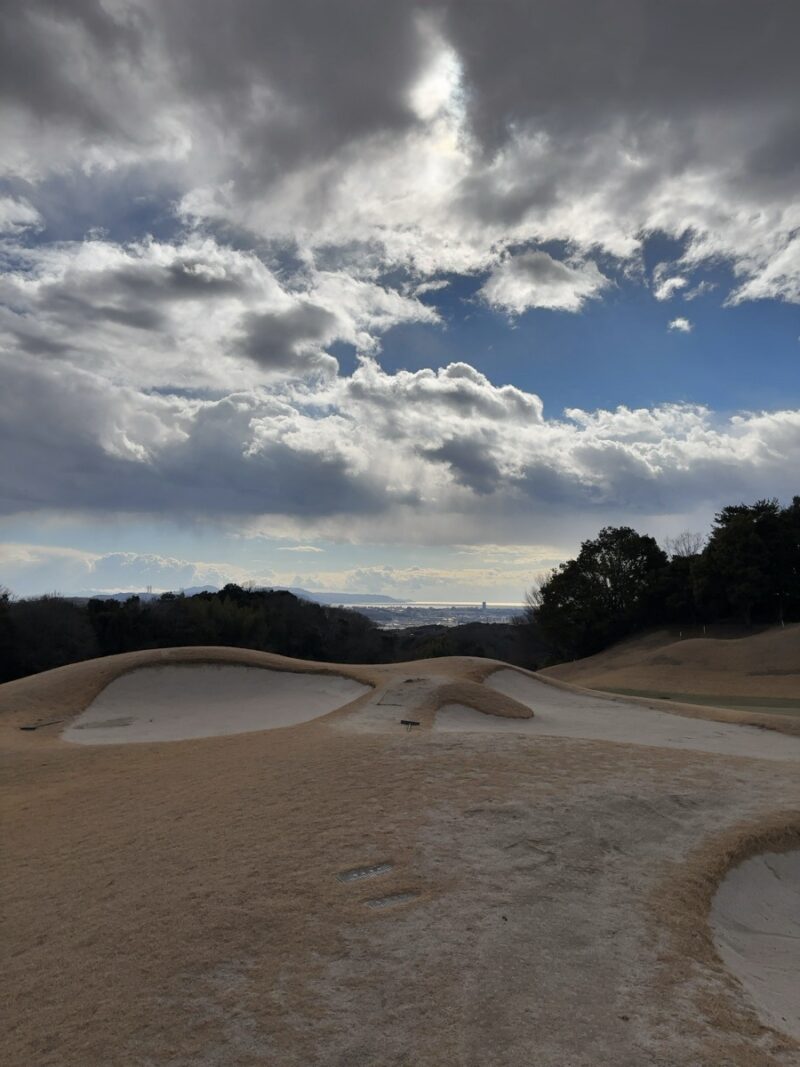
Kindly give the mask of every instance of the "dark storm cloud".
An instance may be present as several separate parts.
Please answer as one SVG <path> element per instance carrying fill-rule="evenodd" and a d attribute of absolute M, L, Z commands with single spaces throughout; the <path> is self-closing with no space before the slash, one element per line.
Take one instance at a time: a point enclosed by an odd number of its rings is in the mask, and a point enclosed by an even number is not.
<path fill-rule="evenodd" d="M 477 0 L 459 0 L 445 5 L 445 32 L 463 62 L 468 118 L 474 136 L 489 158 L 513 145 L 528 130 L 549 136 L 548 149 L 511 181 L 496 183 L 491 172 L 474 171 L 461 188 L 461 204 L 473 216 L 513 226 L 528 213 L 585 196 L 592 172 L 601 186 L 617 173 L 619 147 L 640 158 L 637 171 L 627 173 L 615 194 L 620 217 L 671 174 L 678 176 L 694 166 L 718 168 L 731 197 L 787 197 L 796 186 L 800 164 L 800 70 L 795 42 L 800 36 L 800 6 L 790 0 L 763 5 L 746 0 L 698 0 L 697 4 L 656 0 L 511 0 L 492 6 Z M 667 226 L 680 228 L 680 219 L 669 218 Z"/>
<path fill-rule="evenodd" d="M 534 283 L 564 283 L 571 281 L 571 272 L 569 267 L 562 262 L 555 260 L 544 252 L 530 252 L 516 257 L 516 263 L 517 271 L 528 280 Z"/>
<path fill-rule="evenodd" d="M 0 6 L 0 95 L 5 101 L 19 103 L 29 114 L 46 121 L 64 119 L 90 134 L 99 135 L 116 132 L 123 117 L 111 104 L 101 85 L 90 79 L 82 79 L 74 64 L 76 45 L 88 56 L 118 58 L 134 64 L 141 55 L 142 35 L 132 10 L 126 18 L 117 18 L 98 0 L 35 0 L 22 4 L 11 1 Z"/>
<path fill-rule="evenodd" d="M 465 67 L 468 105 L 476 129 L 489 145 L 506 139 L 510 124 L 534 118 L 561 129 L 623 114 L 636 121 L 690 116 L 703 107 L 729 109 L 795 99 L 800 83 L 795 47 L 800 31 L 800 6 L 790 1 L 759 4 L 746 0 L 698 0 L 694 3 L 664 3 L 660 0 L 506 0 L 489 5 L 481 0 L 415 3 L 393 0 L 373 5 L 351 0 L 331 5 L 312 0 L 229 0 L 222 10 L 214 0 L 174 0 L 166 5 L 151 1 L 110 10 L 98 0 L 32 0 L 24 5 L 6 4 L 0 15 L 4 28 L 0 67 L 0 86 L 6 99 L 18 99 L 42 119 L 66 115 L 89 128 L 112 122 L 98 86 L 84 82 L 57 47 L 66 33 L 91 52 L 135 64 L 149 47 L 165 49 L 178 90 L 209 108 L 211 118 L 226 124 L 259 123 L 254 86 L 269 92 L 260 116 L 265 128 L 275 121 L 271 155 L 304 156 L 373 133 L 402 129 L 415 120 L 406 95 L 426 53 L 419 27 L 420 14 L 439 21 Z"/>
<path fill-rule="evenodd" d="M 240 293 L 246 288 L 243 280 L 234 277 L 208 273 L 207 265 L 199 260 L 185 259 L 164 265 L 148 262 L 104 269 L 100 263 L 95 271 L 75 276 L 68 273 L 62 281 L 43 288 L 41 300 L 44 305 L 82 301 L 89 307 L 102 300 L 114 299 L 127 305 L 135 302 L 168 304 L 185 299 L 190 300 Z"/>
<path fill-rule="evenodd" d="M 407 104 L 408 91 L 426 53 L 416 18 L 424 12 L 440 25 L 463 65 L 465 100 L 471 133 L 490 155 L 514 141 L 528 126 L 555 139 L 549 156 L 515 183 L 493 183 L 477 173 L 466 178 L 460 202 L 478 218 L 511 225 L 532 208 L 553 203 L 569 188 L 569 171 L 586 167 L 586 138 L 605 133 L 632 146 L 657 150 L 659 171 L 682 169 L 694 159 L 713 159 L 715 153 L 737 153 L 741 161 L 729 178 L 774 184 L 795 173 L 800 153 L 795 103 L 800 97 L 800 76 L 795 43 L 800 37 L 800 5 L 788 2 L 760 5 L 748 0 L 701 0 L 697 3 L 665 3 L 661 0 L 507 0 L 493 5 L 477 0 L 417 5 L 399 2 L 342 5 L 233 3 L 222 40 L 214 32 L 210 0 L 196 13 L 197 5 L 167 4 L 160 15 L 182 91 L 207 99 L 232 130 L 239 128 L 244 148 L 234 172 L 242 196 L 252 195 L 253 184 L 279 176 L 288 168 L 327 158 L 350 143 L 377 135 L 396 136 L 416 121 Z M 261 112 L 251 106 L 253 85 L 266 87 L 275 97 Z M 718 148 L 709 147 L 696 122 L 708 118 L 717 125 Z M 645 165 L 639 177 L 642 194 L 654 179 Z M 635 195 L 629 176 L 623 196 Z"/>
<path fill-rule="evenodd" d="M 7 3 L 1 13 L 0 89 L 7 103 L 14 102 L 39 119 L 67 122 L 91 136 L 110 136 L 137 143 L 149 139 L 145 111 L 150 85 L 138 79 L 144 67 L 159 68 L 174 99 L 158 101 L 161 105 L 184 100 L 200 107 L 212 123 L 247 147 L 239 158 L 239 182 L 278 175 L 287 164 L 317 158 L 355 139 L 405 129 L 416 121 L 406 96 L 425 52 L 414 18 L 415 6 L 396 2 L 372 4 L 349 0 L 334 5 L 305 0 L 289 3 L 266 0 L 231 0 L 222 7 L 214 0 L 179 0 L 165 4 L 153 0 L 109 9 L 98 0 L 32 0 L 24 5 Z M 128 81 L 123 87 L 114 84 L 112 68 L 102 77 L 109 60 Z M 87 68 L 100 76 L 86 78 Z"/>
<path fill-rule="evenodd" d="M 243 333 L 236 347 L 237 351 L 267 370 L 282 370 L 299 366 L 305 353 L 306 362 L 314 363 L 319 356 L 319 344 L 336 336 L 337 322 L 335 316 L 325 309 L 306 301 L 302 301 L 286 310 L 265 313 L 249 312 L 243 318 Z"/>
<path fill-rule="evenodd" d="M 103 299 L 113 295 L 113 286 L 88 292 L 82 286 L 74 291 L 63 285 L 44 286 L 38 299 L 38 312 L 51 317 L 61 325 L 78 331 L 83 330 L 91 323 L 107 322 L 135 329 L 154 331 L 166 328 L 167 319 L 159 309 L 144 305 L 136 306 L 130 301 L 121 306 L 105 303 Z"/>
<path fill-rule="evenodd" d="M 223 275 L 217 276 L 207 273 L 205 263 L 198 259 L 186 259 L 163 266 L 148 264 L 126 267 L 112 271 L 104 272 L 102 279 L 97 282 L 105 291 L 117 289 L 122 295 L 143 299 L 167 302 L 183 299 L 195 299 L 240 293 L 245 287 L 240 279 Z"/>
<path fill-rule="evenodd" d="M 122 308 L 110 306 L 99 305 L 92 308 L 88 316 L 84 316 L 84 321 L 88 318 L 96 318 L 101 321 L 105 321 L 133 329 L 152 331 L 160 330 L 166 327 L 167 321 L 163 315 L 155 309 L 146 307 L 134 308 Z"/>
<path fill-rule="evenodd" d="M 36 328 L 11 325 L 11 332 L 17 337 L 22 348 L 32 353 L 57 354 L 77 346 L 92 336 L 92 324 L 107 323 L 143 331 L 155 332 L 168 330 L 170 308 L 183 301 L 198 300 L 235 295 L 245 292 L 248 284 L 244 279 L 223 273 L 210 273 L 208 264 L 190 257 L 166 264 L 143 262 L 105 269 L 101 259 L 94 270 L 70 271 L 56 281 L 43 284 L 33 298 L 29 317 L 37 319 Z M 45 337 L 40 330 L 45 322 L 61 329 L 61 337 Z"/>
<path fill-rule="evenodd" d="M 34 326 L 27 330 L 16 328 L 9 331 L 13 337 L 20 351 L 33 355 L 39 355 L 59 357 L 72 350 L 70 345 L 47 337 L 38 332 Z"/>
<path fill-rule="evenodd" d="M 163 461 L 149 465 L 134 463 L 106 453 L 101 448 L 61 438 L 61 451 L 53 453 L 32 440 L 14 437 L 14 451 L 22 467 L 4 479 L 0 493 L 0 511 L 6 515 L 39 510 L 92 511 L 217 518 L 279 514 L 311 519 L 340 514 L 363 515 L 383 510 L 381 498 L 375 487 L 357 482 L 339 457 L 324 457 L 314 453 L 299 453 L 278 443 L 257 457 L 238 456 L 235 463 L 212 455 L 213 464 L 201 453 L 180 450 Z M 0 434 L 3 448 L 11 447 L 5 433 Z"/>
<path fill-rule="evenodd" d="M 176 302 L 226 296 L 242 292 L 245 287 L 239 278 L 207 274 L 198 261 L 186 260 L 167 265 L 145 264 L 106 270 L 101 269 L 75 277 L 67 275 L 63 281 L 44 286 L 39 294 L 38 309 L 43 315 L 51 314 L 63 321 L 74 323 L 76 328 L 86 321 L 107 321 L 137 330 L 164 330 L 169 320 L 158 305 L 168 308 Z"/>
<path fill-rule="evenodd" d="M 366 4 L 359 0 L 327 4 L 312 0 L 266 0 L 230 0 L 222 16 L 216 0 L 193 0 L 159 5 L 155 13 L 165 43 L 174 62 L 177 83 L 183 93 L 209 107 L 212 115 L 228 129 L 239 130 L 247 150 L 241 160 L 242 178 L 280 174 L 284 166 L 325 156 L 351 141 L 377 134 L 398 133 L 416 120 L 405 96 L 424 54 L 413 17 L 416 5 L 400 2 Z M 253 95 L 264 94 L 260 105 Z"/>
<path fill-rule="evenodd" d="M 129 444 L 124 424 L 170 423 L 170 404 L 122 390 L 110 390 L 90 375 L 73 376 L 66 380 L 47 367 L 5 368 L 0 408 L 0 454 L 15 456 L 14 465 L 8 465 L 0 486 L 0 514 L 42 510 L 110 511 L 216 517 L 285 514 L 308 518 L 341 514 L 371 514 L 386 506 L 380 482 L 367 475 L 355 477 L 343 455 L 332 448 L 323 453 L 268 439 L 256 448 L 249 447 L 248 426 L 254 412 L 231 398 L 209 406 L 183 424 L 187 431 L 145 458 L 139 451 L 122 452 Z"/>
<path fill-rule="evenodd" d="M 773 192 L 795 195 L 800 187 L 800 123 L 798 116 L 800 97 L 800 86 L 790 96 L 792 102 L 784 116 L 778 115 L 770 130 L 758 145 L 747 150 L 740 180 L 747 183 L 752 188 L 754 184 L 759 188 Z"/>
<path fill-rule="evenodd" d="M 480 0 L 458 0 L 444 5 L 446 33 L 464 62 L 469 91 L 468 104 L 477 129 L 487 144 L 496 144 L 508 138 L 511 124 L 534 119 L 557 131 L 574 126 L 582 129 L 624 114 L 635 123 L 690 116 L 705 108 L 725 111 L 770 101 L 786 102 L 800 87 L 796 48 L 800 27 L 800 6 L 791 2 L 760 4 L 747 0 L 703 0 L 669 3 L 657 0 L 511 0 L 489 5 Z"/>
<path fill-rule="evenodd" d="M 430 461 L 446 464 L 456 482 L 481 496 L 492 494 L 504 485 L 504 480 L 497 464 L 493 459 L 485 442 L 477 438 L 462 437 L 452 439 L 433 449 L 420 450 L 420 454 Z"/>

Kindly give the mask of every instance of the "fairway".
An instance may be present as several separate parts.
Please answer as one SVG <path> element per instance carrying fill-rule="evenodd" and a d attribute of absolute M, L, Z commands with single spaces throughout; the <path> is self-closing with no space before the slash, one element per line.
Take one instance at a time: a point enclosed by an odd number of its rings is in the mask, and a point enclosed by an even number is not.
<path fill-rule="evenodd" d="M 703 694 L 679 692 L 666 692 L 658 690 L 596 687 L 601 692 L 660 700 L 673 701 L 712 707 L 725 707 L 766 713 L 792 715 L 800 715 L 800 698 L 778 698 L 754 697 L 750 698 L 718 694 Z"/>

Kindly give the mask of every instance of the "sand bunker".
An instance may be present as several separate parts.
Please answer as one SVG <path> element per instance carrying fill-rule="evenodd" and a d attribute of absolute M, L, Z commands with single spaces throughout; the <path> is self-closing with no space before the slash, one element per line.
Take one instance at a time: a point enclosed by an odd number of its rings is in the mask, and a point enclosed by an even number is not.
<path fill-rule="evenodd" d="M 775 760 L 800 760 L 800 739 L 752 727 L 685 717 L 562 690 L 514 670 L 502 668 L 488 677 L 486 685 L 532 708 L 536 715 L 531 719 L 506 719 L 482 714 L 462 705 L 452 704 L 440 710 L 436 715 L 435 730 L 499 731 L 522 733 L 527 735 L 569 737 L 694 750 L 726 755 L 744 756 Z"/>
<path fill-rule="evenodd" d="M 83 744 L 115 744 L 127 742 L 171 741 L 241 733 L 296 725 L 326 714 L 349 703 L 367 691 L 369 687 L 342 676 L 323 674 L 304 674 L 238 666 L 202 664 L 196 665 L 147 667 L 130 672 L 112 681 L 79 717 L 65 729 L 62 736 L 67 741 Z"/>
<path fill-rule="evenodd" d="M 797 739 L 558 689 L 496 661 L 457 657 L 393 665 L 340 666 L 305 663 L 247 649 L 197 647 L 135 652 L 85 661 L 0 686 L 1 789 L 7 1008 L 13 1023 L 0 1034 L 0 1061 L 10 1067 L 108 1067 L 109 1063 L 172 1065 L 451 1064 L 623 1067 L 694 1065 L 785 1067 L 796 1061 L 782 1016 L 771 1030 L 757 1026 L 754 1000 L 715 953 L 708 911 L 723 872 L 755 840 L 762 851 L 797 847 L 798 763 L 772 757 L 796 753 Z M 109 743 L 163 729 L 179 708 L 195 733 L 248 728 L 239 736 L 165 745 Z M 770 759 L 736 759 L 683 749 L 703 746 L 702 728 L 719 751 L 721 738 L 740 739 L 751 757 L 772 746 Z M 307 719 L 361 693 L 359 700 L 299 728 L 264 729 L 278 724 L 282 696 Z M 456 732 L 429 732 L 440 707 L 457 722 Z M 670 749 L 577 740 L 586 737 L 683 746 Z M 503 718 L 531 711 L 495 686 L 516 692 L 537 714 L 531 722 Z M 65 722 L 28 733 L 19 727 L 64 718 Z M 403 718 L 422 721 L 408 734 Z"/>
<path fill-rule="evenodd" d="M 747 860 L 731 871 L 722 883 L 712 903 L 711 919 L 717 949 L 724 963 L 739 980 L 767 1024 L 800 1039 L 800 850 L 783 853 L 765 853 Z"/>

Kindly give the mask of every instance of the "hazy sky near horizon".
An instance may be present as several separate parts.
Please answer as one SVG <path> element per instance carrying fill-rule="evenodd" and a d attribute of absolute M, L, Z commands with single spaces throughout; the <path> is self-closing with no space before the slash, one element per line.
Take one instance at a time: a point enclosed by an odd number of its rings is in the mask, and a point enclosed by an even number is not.
<path fill-rule="evenodd" d="M 385 1 L 233 0 L 0 0 L 0 581 L 17 593 L 221 584 L 229 580 L 384 593 L 416 600 L 519 600 L 536 574 L 565 558 L 604 524 L 628 524 L 659 537 L 707 527 L 721 505 L 800 492 L 800 63 L 800 5 L 793 0 L 499 0 Z"/>

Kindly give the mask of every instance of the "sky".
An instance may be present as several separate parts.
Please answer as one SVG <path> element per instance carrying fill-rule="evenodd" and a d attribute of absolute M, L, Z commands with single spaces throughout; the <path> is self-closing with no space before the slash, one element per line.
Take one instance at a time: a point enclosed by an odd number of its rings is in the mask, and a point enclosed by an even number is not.
<path fill-rule="evenodd" d="M 800 493 L 800 63 L 800 6 L 793 0 L 496 0 L 380 0 L 227 0 L 0 0 L 0 583 L 19 595 L 219 585 L 228 581 L 393 595 L 410 600 L 519 602 L 530 585 L 605 525 L 630 525 L 661 540 L 687 529 L 704 533 L 723 505 Z"/>

